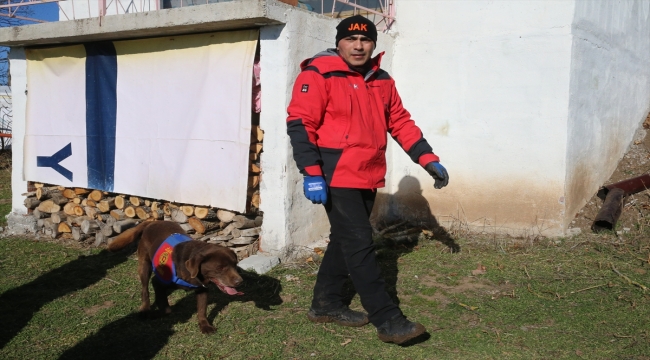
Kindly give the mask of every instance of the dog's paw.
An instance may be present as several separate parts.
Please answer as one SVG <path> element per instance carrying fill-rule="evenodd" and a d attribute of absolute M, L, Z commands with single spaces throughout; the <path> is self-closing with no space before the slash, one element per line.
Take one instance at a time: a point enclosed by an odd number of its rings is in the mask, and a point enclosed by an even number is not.
<path fill-rule="evenodd" d="M 201 324 L 200 327 L 201 333 L 206 334 L 211 334 L 215 332 L 216 330 L 214 327 L 208 324 Z"/>

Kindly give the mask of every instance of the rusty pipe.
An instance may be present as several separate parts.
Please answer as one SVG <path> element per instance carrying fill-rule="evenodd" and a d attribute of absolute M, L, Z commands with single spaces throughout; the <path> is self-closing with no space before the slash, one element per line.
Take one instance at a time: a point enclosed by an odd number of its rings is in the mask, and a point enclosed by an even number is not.
<path fill-rule="evenodd" d="M 650 188 L 650 174 L 645 174 L 637 177 L 632 178 L 602 187 L 598 190 L 597 196 L 603 200 L 605 200 L 608 194 L 612 189 L 616 188 L 624 190 L 624 195 L 626 196 L 640 192 L 646 190 Z"/>
<path fill-rule="evenodd" d="M 613 230 L 621 214 L 623 205 L 623 201 L 626 195 L 626 191 L 620 188 L 612 188 L 608 192 L 601 208 L 597 215 L 591 228 L 596 233 L 606 230 Z"/>

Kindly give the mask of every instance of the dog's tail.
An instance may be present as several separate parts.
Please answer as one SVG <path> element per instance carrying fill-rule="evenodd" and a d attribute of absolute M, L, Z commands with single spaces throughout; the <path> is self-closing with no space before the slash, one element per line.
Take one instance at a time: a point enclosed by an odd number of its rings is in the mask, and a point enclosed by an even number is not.
<path fill-rule="evenodd" d="M 153 223 L 153 221 L 145 221 L 140 224 L 134 227 L 123 232 L 109 241 L 107 246 L 108 250 L 112 252 L 120 250 L 124 248 L 128 245 L 140 239 L 143 232 L 147 227 Z"/>

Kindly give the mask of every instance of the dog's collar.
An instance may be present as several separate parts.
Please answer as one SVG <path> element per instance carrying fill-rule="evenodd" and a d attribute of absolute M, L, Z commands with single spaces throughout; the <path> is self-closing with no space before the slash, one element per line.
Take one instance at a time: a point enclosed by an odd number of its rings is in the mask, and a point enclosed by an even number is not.
<path fill-rule="evenodd" d="M 192 240 L 188 235 L 175 233 L 169 236 L 159 247 L 156 251 L 152 259 L 152 265 L 155 276 L 164 284 L 175 284 L 186 287 L 193 288 L 198 288 L 198 286 L 190 283 L 178 277 L 176 271 L 176 267 L 173 261 L 173 251 L 178 244 Z M 200 284 L 204 287 L 206 285 Z"/>

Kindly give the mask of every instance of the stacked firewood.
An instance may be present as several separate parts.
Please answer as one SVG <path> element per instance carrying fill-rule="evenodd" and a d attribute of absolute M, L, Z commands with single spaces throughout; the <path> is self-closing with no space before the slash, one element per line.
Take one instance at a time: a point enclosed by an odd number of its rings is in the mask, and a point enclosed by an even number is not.
<path fill-rule="evenodd" d="M 66 237 L 83 242 L 91 242 L 96 246 L 109 243 L 119 234 L 143 221 L 165 220 L 177 222 L 192 238 L 232 248 L 241 259 L 256 253 L 259 246 L 259 237 L 262 221 L 262 216 L 256 216 L 257 212 L 241 214 L 221 209 L 181 204 L 158 200 L 81 188 L 70 188 L 35 183 L 33 191 L 26 193 L 24 203 L 28 210 L 37 220 L 37 224 L 42 232 L 52 238 Z M 257 201 L 259 205 L 259 191 L 257 191 Z"/>
<path fill-rule="evenodd" d="M 260 197 L 259 186 L 261 173 L 260 164 L 260 154 L 263 148 L 263 132 L 258 125 L 253 125 L 251 131 L 250 162 L 248 185 L 248 195 L 247 208 L 249 213 L 258 211 L 260 204 Z"/>

